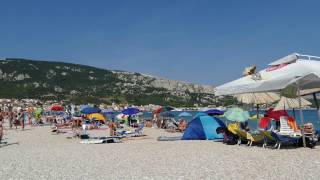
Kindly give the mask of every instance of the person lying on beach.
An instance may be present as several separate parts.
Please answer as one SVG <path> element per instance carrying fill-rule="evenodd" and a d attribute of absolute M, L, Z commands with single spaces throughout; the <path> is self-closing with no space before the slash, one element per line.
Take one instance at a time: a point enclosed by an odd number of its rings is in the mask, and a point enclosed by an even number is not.
<path fill-rule="evenodd" d="M 183 119 L 179 121 L 178 129 L 177 130 L 181 132 L 185 132 L 183 131 L 187 128 L 187 124 L 186 120 Z"/>

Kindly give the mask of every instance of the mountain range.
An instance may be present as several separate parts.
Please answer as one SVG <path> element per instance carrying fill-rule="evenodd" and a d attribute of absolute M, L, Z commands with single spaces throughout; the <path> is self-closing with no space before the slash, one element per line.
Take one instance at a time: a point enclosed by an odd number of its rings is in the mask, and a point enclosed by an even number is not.
<path fill-rule="evenodd" d="M 84 103 L 88 102 L 95 103 L 126 103 L 139 105 L 152 104 L 190 107 L 199 105 L 200 106 L 213 105 L 216 101 L 214 94 L 214 86 L 202 85 L 173 80 L 132 72 L 110 70 L 83 65 L 61 62 L 43 61 L 15 58 L 7 58 L 0 60 L 0 98 L 30 98 L 59 100 L 66 99 L 78 103 Z"/>

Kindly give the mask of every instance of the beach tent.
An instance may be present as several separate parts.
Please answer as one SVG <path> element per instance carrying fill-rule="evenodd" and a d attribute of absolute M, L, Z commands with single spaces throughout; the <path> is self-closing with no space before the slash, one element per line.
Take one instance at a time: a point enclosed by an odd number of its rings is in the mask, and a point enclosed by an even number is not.
<path fill-rule="evenodd" d="M 216 130 L 220 127 L 226 128 L 226 126 L 220 119 L 206 115 L 201 115 L 194 118 L 188 125 L 188 126 L 183 135 L 182 140 L 206 140 L 223 139 L 223 135 L 222 134 L 218 134 Z"/>

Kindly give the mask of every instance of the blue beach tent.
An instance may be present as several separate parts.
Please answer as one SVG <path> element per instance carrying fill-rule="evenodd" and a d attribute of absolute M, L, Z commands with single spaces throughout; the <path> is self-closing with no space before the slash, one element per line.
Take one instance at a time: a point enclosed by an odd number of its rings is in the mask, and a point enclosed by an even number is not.
<path fill-rule="evenodd" d="M 202 116 L 196 116 L 188 125 L 188 126 L 183 135 L 182 140 L 208 140 L 223 139 L 223 134 L 217 134 L 216 130 L 220 127 L 225 128 L 226 128 L 226 125 L 219 119 L 215 117 L 200 115 Z"/>

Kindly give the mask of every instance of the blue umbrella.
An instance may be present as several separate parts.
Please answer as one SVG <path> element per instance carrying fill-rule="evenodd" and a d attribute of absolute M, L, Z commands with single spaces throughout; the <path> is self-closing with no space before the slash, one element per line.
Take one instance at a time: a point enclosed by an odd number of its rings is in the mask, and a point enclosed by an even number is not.
<path fill-rule="evenodd" d="M 80 109 L 81 111 L 86 108 L 91 107 L 88 105 L 80 105 Z"/>
<path fill-rule="evenodd" d="M 101 111 L 101 109 L 96 107 L 87 107 L 83 109 L 82 108 L 81 113 L 86 114 L 100 113 Z"/>
<path fill-rule="evenodd" d="M 180 117 L 191 117 L 192 115 L 192 114 L 187 112 L 183 112 L 178 115 Z"/>
<path fill-rule="evenodd" d="M 128 109 L 124 109 L 122 112 L 123 114 L 128 115 L 132 115 L 136 114 L 140 112 L 140 110 L 136 108 L 126 108 Z"/>
<path fill-rule="evenodd" d="M 204 112 L 209 115 L 223 115 L 224 113 L 225 112 L 217 109 L 211 109 Z"/>
<path fill-rule="evenodd" d="M 195 118 L 202 116 L 208 116 L 208 114 L 201 112 L 197 113 L 194 117 Z"/>

